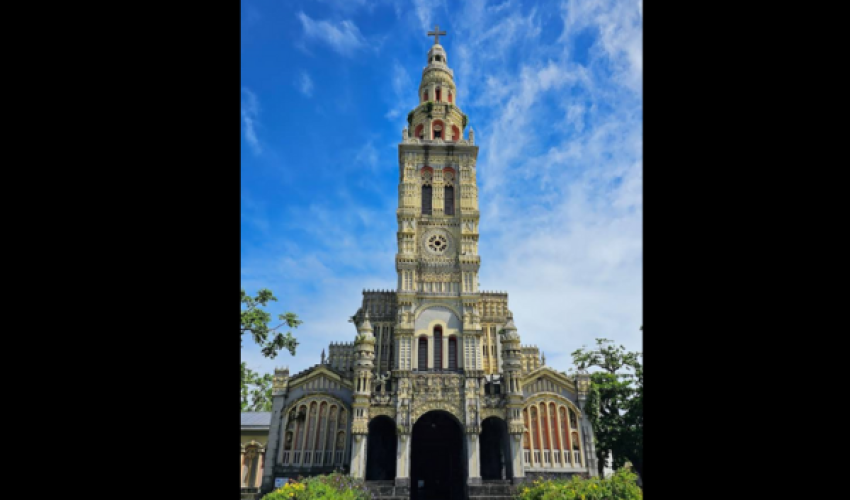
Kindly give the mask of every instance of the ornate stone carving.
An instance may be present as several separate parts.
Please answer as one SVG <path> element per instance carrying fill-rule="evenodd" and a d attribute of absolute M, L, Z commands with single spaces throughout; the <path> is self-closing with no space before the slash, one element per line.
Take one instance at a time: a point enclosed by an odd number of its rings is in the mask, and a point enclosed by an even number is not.
<path fill-rule="evenodd" d="M 396 418 L 396 409 L 391 406 L 373 406 L 370 410 L 370 418 L 373 419 L 379 416 L 387 416 L 395 420 Z"/>
<path fill-rule="evenodd" d="M 491 417 L 497 417 L 506 420 L 506 413 L 503 409 L 497 408 L 482 408 L 480 414 L 481 422 Z"/>
<path fill-rule="evenodd" d="M 389 405 L 393 398 L 392 394 L 373 393 L 370 399 L 370 405 Z"/>

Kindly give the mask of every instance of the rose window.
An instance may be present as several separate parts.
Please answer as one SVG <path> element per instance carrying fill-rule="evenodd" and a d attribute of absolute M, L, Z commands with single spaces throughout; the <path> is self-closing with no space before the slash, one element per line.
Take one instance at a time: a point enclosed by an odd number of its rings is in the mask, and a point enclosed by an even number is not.
<path fill-rule="evenodd" d="M 444 252 L 447 247 L 447 240 L 444 236 L 440 235 L 432 235 L 428 240 L 428 246 L 432 251 L 440 253 Z"/>

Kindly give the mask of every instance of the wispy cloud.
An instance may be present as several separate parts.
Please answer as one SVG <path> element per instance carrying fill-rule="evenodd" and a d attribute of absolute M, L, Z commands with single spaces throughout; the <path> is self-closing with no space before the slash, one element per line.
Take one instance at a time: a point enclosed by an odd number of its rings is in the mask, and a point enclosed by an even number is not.
<path fill-rule="evenodd" d="M 255 154 L 259 155 L 262 151 L 256 132 L 257 123 L 257 119 L 259 112 L 259 106 L 257 97 L 252 91 L 245 87 L 242 88 L 241 113 L 244 128 L 245 140 L 251 147 Z"/>
<path fill-rule="evenodd" d="M 303 27 L 306 37 L 310 39 L 317 40 L 326 44 L 338 53 L 344 56 L 352 56 L 361 49 L 365 47 L 365 39 L 356 25 L 351 20 L 344 20 L 338 23 L 333 23 L 327 20 L 315 20 L 306 15 L 304 12 L 299 12 L 298 17 Z"/>
<path fill-rule="evenodd" d="M 432 30 L 435 24 L 435 11 L 439 8 L 445 9 L 445 6 L 442 0 L 414 0 L 414 10 L 422 30 Z"/>
<path fill-rule="evenodd" d="M 301 71 L 299 78 L 297 82 L 297 87 L 299 91 L 303 94 L 308 97 L 312 97 L 313 86 L 313 82 L 309 75 L 306 71 Z"/>
<path fill-rule="evenodd" d="M 370 12 L 372 11 L 378 2 L 373 0 L 317 0 L 321 3 L 329 4 L 336 10 L 348 13 L 356 11 L 360 9 L 364 9 Z"/>
<path fill-rule="evenodd" d="M 480 282 L 483 290 L 507 290 L 523 344 L 537 344 L 546 354 L 548 365 L 565 370 L 571 365 L 570 352 L 598 337 L 610 338 L 632 350 L 641 350 L 642 299 L 642 4 L 629 0 L 468 0 L 445 27 L 450 32 L 445 44 L 458 87 L 457 102 L 475 127 L 480 153 L 477 166 L 481 215 L 479 249 L 482 259 Z M 246 289 L 269 287 L 280 297 L 279 312 L 294 310 L 307 322 L 294 333 L 302 342 L 296 359 L 283 352 L 275 362 L 261 359 L 246 347 L 243 358 L 261 369 L 289 363 L 296 371 L 318 362 L 319 352 L 331 341 L 350 341 L 356 332 L 347 319 L 359 307 L 363 288 L 393 288 L 395 281 L 396 150 L 386 145 L 398 143 L 404 115 L 417 104 L 416 90 L 424 54 L 405 55 L 423 42 L 415 37 L 393 38 L 394 43 L 407 44 L 371 67 L 384 78 L 384 116 L 398 125 L 370 126 L 366 140 L 346 144 L 315 166 L 316 174 L 328 183 L 304 200 L 281 207 L 278 202 L 255 206 L 248 200 L 242 204 L 245 228 L 268 222 L 268 236 L 243 244 L 242 281 Z M 359 29 L 335 18 L 322 21 L 300 14 L 307 44 L 318 54 L 323 44 L 348 57 L 365 46 Z M 431 29 L 444 20 L 445 2 L 418 2 L 401 14 L 406 29 Z M 360 95 L 351 85 L 324 88 L 322 94 L 336 92 L 351 103 Z M 362 14 L 365 7 L 358 1 L 345 11 Z M 370 35 L 370 47 L 383 34 Z"/>
<path fill-rule="evenodd" d="M 368 166 L 371 169 L 376 169 L 378 165 L 378 153 L 371 141 L 363 145 L 363 146 L 358 152 L 355 157 L 355 164 Z"/>
<path fill-rule="evenodd" d="M 418 85 L 414 84 L 404 67 L 396 59 L 393 63 L 392 76 L 392 86 L 394 97 L 394 101 L 389 111 L 387 112 L 386 117 L 390 119 L 396 119 L 411 108 L 411 102 L 415 102 Z"/>

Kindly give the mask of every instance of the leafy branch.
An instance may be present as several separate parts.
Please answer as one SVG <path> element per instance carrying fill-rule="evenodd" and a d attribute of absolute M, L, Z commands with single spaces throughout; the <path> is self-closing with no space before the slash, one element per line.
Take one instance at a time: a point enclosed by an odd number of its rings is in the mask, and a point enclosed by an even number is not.
<path fill-rule="evenodd" d="M 260 308 L 267 306 L 269 302 L 278 300 L 269 289 L 261 289 L 255 297 L 251 297 L 242 288 L 241 293 L 241 336 L 249 332 L 255 343 L 260 345 L 263 356 L 274 359 L 280 349 L 286 349 L 294 356 L 298 343 L 289 330 L 284 334 L 278 330 L 283 327 L 296 328 L 303 323 L 294 313 L 289 312 L 279 315 L 280 324 L 274 327 L 268 327 L 272 319 L 271 314 Z"/>

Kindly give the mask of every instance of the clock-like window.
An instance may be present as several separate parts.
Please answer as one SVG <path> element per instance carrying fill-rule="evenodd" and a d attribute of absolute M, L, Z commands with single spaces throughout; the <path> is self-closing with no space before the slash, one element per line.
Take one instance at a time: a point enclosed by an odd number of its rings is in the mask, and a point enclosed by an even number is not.
<path fill-rule="evenodd" d="M 438 253 L 442 253 L 445 252 L 448 243 L 446 238 L 442 235 L 437 234 L 431 236 L 428 240 L 428 245 L 431 250 Z"/>

